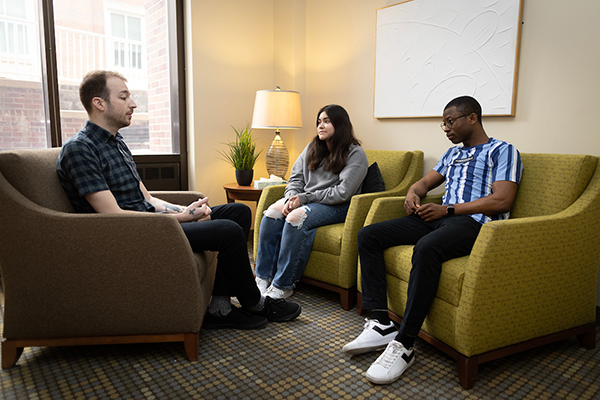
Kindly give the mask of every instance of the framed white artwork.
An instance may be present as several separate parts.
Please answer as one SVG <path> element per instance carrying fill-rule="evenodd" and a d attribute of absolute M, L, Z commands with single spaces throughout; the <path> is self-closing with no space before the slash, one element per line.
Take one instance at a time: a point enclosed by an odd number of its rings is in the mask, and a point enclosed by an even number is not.
<path fill-rule="evenodd" d="M 441 115 L 446 104 L 454 98 L 463 95 L 473 96 L 481 103 L 484 115 L 515 116 L 523 0 L 411 0 L 377 10 L 374 100 L 374 118 L 387 118 L 437 117 Z"/>

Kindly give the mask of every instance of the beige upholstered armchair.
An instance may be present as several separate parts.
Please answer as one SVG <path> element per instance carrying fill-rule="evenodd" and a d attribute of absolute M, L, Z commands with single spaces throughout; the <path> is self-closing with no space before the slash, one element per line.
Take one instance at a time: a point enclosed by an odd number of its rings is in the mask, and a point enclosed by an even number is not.
<path fill-rule="evenodd" d="M 318 228 L 310 257 L 301 281 L 333 291 L 340 294 L 342 306 L 345 310 L 349 310 L 353 307 L 356 298 L 357 268 L 358 257 L 356 240 L 359 229 L 363 226 L 364 221 L 373 201 L 378 197 L 397 196 L 404 195 L 412 184 L 421 178 L 423 166 L 423 151 L 416 151 L 365 150 L 370 164 L 377 162 L 384 181 L 386 190 L 382 192 L 361 194 L 353 197 L 350 206 L 345 222 Z M 265 188 L 258 203 L 255 221 L 254 236 L 254 255 L 256 259 L 261 219 L 264 211 L 273 203 L 284 196 L 285 185 L 278 185 Z"/>
<path fill-rule="evenodd" d="M 460 384 L 467 389 L 474 385 L 479 364 L 552 342 L 575 336 L 588 348 L 595 347 L 596 289 L 600 252 L 600 168 L 598 157 L 582 155 L 522 154 L 524 172 L 509 220 L 489 222 L 483 226 L 471 254 L 444 263 L 438 292 L 419 336 L 457 360 Z M 397 246 L 384 251 L 387 270 L 388 309 L 392 318 L 399 323 L 404 312 L 413 246 Z M 403 197 L 375 200 L 364 225 L 404 216 Z M 425 202 L 441 202 L 441 195 L 426 197 Z M 362 298 L 359 293 L 359 313 L 362 308 Z"/>
<path fill-rule="evenodd" d="M 199 333 L 211 294 L 216 268 L 216 253 L 193 253 L 181 228 L 174 218 L 163 214 L 141 213 L 136 215 L 80 214 L 75 213 L 60 184 L 56 171 L 56 161 L 59 149 L 0 152 L 0 269 L 4 293 L 4 323 L 2 347 L 2 368 L 10 368 L 16 363 L 25 347 L 154 342 L 183 342 L 189 360 L 198 360 Z M 170 197 L 165 193 L 160 194 L 165 200 L 187 204 L 197 199 L 200 194 L 179 192 Z"/>

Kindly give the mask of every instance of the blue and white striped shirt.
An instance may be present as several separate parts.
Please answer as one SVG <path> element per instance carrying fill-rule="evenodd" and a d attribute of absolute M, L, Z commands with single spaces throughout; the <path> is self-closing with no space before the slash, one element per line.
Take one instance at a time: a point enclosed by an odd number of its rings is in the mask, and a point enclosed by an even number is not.
<path fill-rule="evenodd" d="M 498 181 L 511 181 L 519 184 L 522 176 L 523 168 L 519 152 L 512 144 L 491 138 L 487 143 L 471 147 L 455 146 L 448 150 L 433 169 L 445 177 L 445 193 L 443 199 L 443 205 L 464 203 L 473 201 L 492 194 L 492 183 Z M 470 216 L 482 224 L 493 220 L 509 219 L 510 212 L 489 217 L 483 214 L 474 214 Z"/>

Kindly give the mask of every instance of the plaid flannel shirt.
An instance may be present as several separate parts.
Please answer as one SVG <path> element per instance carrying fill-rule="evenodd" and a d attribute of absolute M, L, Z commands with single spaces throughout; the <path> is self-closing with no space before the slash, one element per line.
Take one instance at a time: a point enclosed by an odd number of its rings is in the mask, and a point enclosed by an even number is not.
<path fill-rule="evenodd" d="M 154 207 L 146 201 L 139 186 L 141 180 L 131 153 L 127 146 L 123 141 L 121 134 L 117 133 L 116 137 L 106 130 L 87 120 L 85 127 L 77 134 L 64 144 L 57 160 L 57 172 L 61 183 L 69 199 L 77 212 L 88 213 L 96 212 L 84 197 L 88 194 L 106 190 L 110 190 L 121 208 L 127 210 L 155 212 Z"/>

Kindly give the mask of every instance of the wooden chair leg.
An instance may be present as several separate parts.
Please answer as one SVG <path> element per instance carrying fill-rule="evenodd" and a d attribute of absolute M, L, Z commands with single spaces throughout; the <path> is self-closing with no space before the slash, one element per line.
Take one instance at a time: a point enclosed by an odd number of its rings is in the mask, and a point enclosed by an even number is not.
<path fill-rule="evenodd" d="M 352 307 L 350 297 L 348 292 L 346 291 L 344 291 L 340 293 L 340 298 L 342 307 L 345 311 L 349 311 Z"/>
<path fill-rule="evenodd" d="M 17 347 L 15 343 L 14 343 L 9 340 L 4 340 L 1 345 L 2 359 L 2 369 L 10 369 L 15 365 L 22 354 L 24 349 L 23 347 Z"/>
<path fill-rule="evenodd" d="M 459 381 L 460 385 L 467 390 L 473 388 L 477 375 L 479 362 L 477 357 L 466 357 L 459 355 L 457 359 L 457 365 Z"/>
<path fill-rule="evenodd" d="M 185 333 L 184 336 L 184 344 L 187 357 L 191 361 L 198 361 L 199 353 L 199 333 Z"/>
<path fill-rule="evenodd" d="M 342 290 L 340 293 L 340 297 L 342 308 L 346 311 L 348 311 L 352 309 L 354 305 L 354 301 L 356 300 L 356 289 L 354 288 L 355 289 Z"/>
<path fill-rule="evenodd" d="M 588 349 L 594 349 L 596 344 L 596 328 L 595 324 L 591 324 L 593 325 L 590 325 L 586 332 L 577 336 L 579 343 Z"/>

